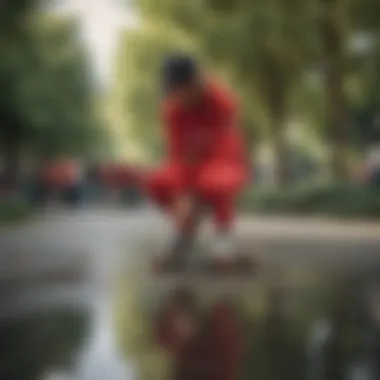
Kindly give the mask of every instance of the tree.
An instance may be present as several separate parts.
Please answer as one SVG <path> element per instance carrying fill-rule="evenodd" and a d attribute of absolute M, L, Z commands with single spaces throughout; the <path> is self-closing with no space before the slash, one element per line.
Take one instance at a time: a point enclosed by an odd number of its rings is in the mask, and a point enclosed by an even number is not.
<path fill-rule="evenodd" d="M 360 147 L 358 136 L 368 141 L 368 137 L 373 138 L 372 123 L 367 123 L 366 119 L 373 119 L 375 115 L 369 116 L 377 106 L 378 102 L 378 75 L 379 49 L 378 40 L 380 28 L 380 23 L 377 16 L 380 9 L 379 2 L 370 0 L 361 1 L 353 0 L 319 0 L 320 15 L 319 19 L 321 46 L 321 60 L 325 81 L 325 96 L 327 104 L 327 126 L 332 149 L 331 171 L 335 179 L 344 180 L 349 177 L 349 152 Z M 359 130 L 353 125 L 360 122 Z M 351 115 L 357 115 L 356 120 Z"/>
<path fill-rule="evenodd" d="M 0 145 L 6 157 L 6 162 L 13 173 L 16 163 L 14 156 L 14 151 L 19 144 L 20 136 L 26 136 L 27 130 L 14 102 L 14 93 L 13 89 L 14 83 L 13 69 L 12 65 L 19 46 L 27 39 L 27 34 L 25 28 L 25 18 L 31 14 L 37 3 L 36 1 L 17 0 L 13 1 L 7 1 L 3 2 L 0 17 L 0 83 L 2 90 L 0 96 Z"/>
<path fill-rule="evenodd" d="M 138 0 L 136 4 L 141 14 L 141 25 L 140 33 L 148 31 L 153 36 L 159 25 L 167 30 L 166 35 L 159 33 L 153 37 L 157 44 L 164 43 L 159 40 L 172 33 L 179 34 L 191 42 L 204 62 L 216 69 L 238 90 L 242 99 L 242 123 L 249 141 L 256 141 L 261 138 L 270 140 L 274 148 L 278 184 L 290 181 L 290 172 L 288 130 L 289 121 L 303 121 L 304 128 L 310 130 L 310 136 L 314 136 L 331 148 L 330 168 L 334 179 L 343 180 L 349 176 L 349 155 L 356 149 L 351 110 L 360 107 L 376 109 L 378 74 L 377 66 L 379 47 L 367 49 L 365 58 L 356 52 L 350 52 L 353 37 L 363 34 L 378 42 L 379 30 L 378 14 L 379 8 L 378 2 L 371 0 L 360 1 L 354 0 L 257 0 L 253 3 L 246 0 L 231 1 L 223 0 L 184 0 L 180 2 L 173 0 Z M 146 99 L 140 86 L 136 81 L 134 92 L 141 91 L 139 105 Z M 152 79 L 146 78 L 145 89 L 149 88 Z M 152 52 L 152 61 L 159 58 Z M 150 109 L 145 102 L 144 110 Z M 139 50 L 136 43 L 134 49 Z"/>
<path fill-rule="evenodd" d="M 230 79 L 244 96 L 243 107 L 246 132 L 248 136 L 252 136 L 252 131 L 258 124 L 251 121 L 258 119 L 269 122 L 270 127 L 269 134 L 274 146 L 278 183 L 286 183 L 290 176 L 286 138 L 287 108 L 287 99 L 295 81 L 299 80 L 301 74 L 311 56 L 315 42 L 313 33 L 302 33 L 307 29 L 313 10 L 309 1 L 292 0 L 285 3 L 279 0 L 266 1 L 258 0 L 253 3 L 243 0 L 232 3 L 224 0 L 193 1 L 187 0 L 179 2 L 172 0 L 157 2 L 150 0 L 139 0 L 137 3 L 141 12 L 143 21 L 148 25 L 162 24 L 169 28 L 186 34 L 188 39 L 194 41 L 202 57 Z M 258 104 L 260 111 L 256 113 L 251 110 Z M 267 112 L 258 116 L 264 105 Z"/>
<path fill-rule="evenodd" d="M 368 146 L 374 140 L 380 141 L 380 131 L 378 127 L 380 100 L 380 77 L 378 68 L 380 63 L 380 23 L 377 15 L 380 10 L 380 6 L 377 1 L 367 0 L 362 2 L 353 1 L 349 9 L 349 13 L 351 21 L 351 29 L 355 31 L 357 37 L 352 54 L 352 62 L 350 68 L 350 74 L 356 86 L 356 91 L 350 104 L 353 109 L 355 126 L 354 143 L 361 148 Z"/>
<path fill-rule="evenodd" d="M 0 323 L 0 335 L 2 343 L 0 349 L 2 360 L 2 377 L 11 380 L 30 380 L 43 377 L 50 369 L 71 366 L 78 348 L 82 343 L 86 335 L 88 322 L 88 313 L 83 311 L 61 310 L 57 310 L 52 312 L 41 311 L 25 315 L 19 315 L 11 319 L 3 319 Z"/>
<path fill-rule="evenodd" d="M 76 155 L 84 155 L 97 142 L 104 136 L 94 111 L 94 100 L 92 82 L 89 65 L 83 47 L 76 36 L 75 24 L 67 20 L 46 19 L 41 21 L 34 28 L 32 51 L 35 59 L 29 62 L 27 67 L 20 68 L 20 75 L 26 75 L 21 80 L 22 86 L 19 90 L 19 101 L 30 121 L 30 125 L 34 131 L 31 145 L 39 155 L 51 157 L 63 154 Z"/>
<path fill-rule="evenodd" d="M 346 40 L 344 36 L 345 31 L 342 25 L 342 17 L 344 20 L 344 9 L 342 10 L 342 1 L 338 0 L 320 0 L 320 9 L 321 13 L 320 22 L 320 32 L 322 44 L 322 63 L 324 70 L 326 99 L 329 106 L 327 112 L 327 124 L 330 132 L 330 136 L 332 144 L 332 165 L 331 170 L 335 179 L 344 180 L 348 178 L 349 174 L 349 170 L 347 158 L 349 143 L 349 131 L 351 126 L 348 111 L 348 106 L 344 86 L 346 55 L 345 57 Z"/>
<path fill-rule="evenodd" d="M 89 66 L 84 48 L 78 39 L 76 25 L 73 21 L 45 16 L 31 11 L 35 8 L 26 9 L 22 17 L 18 16 L 21 10 L 17 8 L 14 27 L 4 24 L 4 33 L 1 34 L 2 42 L 7 44 L 7 51 L 0 60 L 0 81 L 3 90 L 0 99 L 0 149 L 11 172 L 17 173 L 17 163 L 25 153 L 38 158 L 53 158 L 60 155 L 83 155 L 96 148 L 100 142 L 104 144 L 106 135 L 94 111 L 94 99 Z"/>
<path fill-rule="evenodd" d="M 117 75 L 119 80 L 114 89 L 116 108 L 117 112 L 123 120 L 126 129 L 130 129 L 130 138 L 143 146 L 150 159 L 156 159 L 160 154 L 162 144 L 161 140 L 159 107 L 161 95 L 160 91 L 159 72 L 163 57 L 169 52 L 177 48 L 191 45 L 183 37 L 157 25 L 154 29 L 145 29 L 128 31 L 124 37 L 117 62 Z"/>

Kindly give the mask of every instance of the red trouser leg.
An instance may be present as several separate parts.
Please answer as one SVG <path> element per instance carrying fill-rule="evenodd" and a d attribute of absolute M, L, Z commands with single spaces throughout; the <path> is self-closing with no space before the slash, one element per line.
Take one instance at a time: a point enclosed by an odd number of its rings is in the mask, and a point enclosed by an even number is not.
<path fill-rule="evenodd" d="M 247 169 L 244 165 L 231 163 L 220 162 L 216 161 L 207 164 L 200 169 L 197 177 L 196 190 L 200 197 L 206 201 L 213 209 L 216 225 L 218 229 L 230 229 L 234 221 L 235 215 L 235 202 L 239 193 L 243 188 L 247 181 L 248 175 Z"/>

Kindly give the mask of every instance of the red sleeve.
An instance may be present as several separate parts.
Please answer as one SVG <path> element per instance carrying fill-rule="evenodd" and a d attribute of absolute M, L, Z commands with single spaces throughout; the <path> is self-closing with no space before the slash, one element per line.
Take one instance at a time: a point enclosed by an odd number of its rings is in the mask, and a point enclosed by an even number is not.
<path fill-rule="evenodd" d="M 182 149 L 181 145 L 178 124 L 179 126 L 176 110 L 172 107 L 165 105 L 163 109 L 163 113 L 164 133 L 165 133 L 164 137 L 167 150 L 168 157 L 171 162 L 177 162 L 181 161 L 181 153 Z"/>
<path fill-rule="evenodd" d="M 216 159 L 221 158 L 225 160 L 245 161 L 246 150 L 244 146 L 243 137 L 238 124 L 238 105 L 235 98 L 227 93 L 221 92 L 217 97 L 219 113 L 218 122 L 218 128 L 219 132 L 214 142 L 212 158 Z"/>
<path fill-rule="evenodd" d="M 236 123 L 237 112 L 238 106 L 238 102 L 234 94 L 220 85 L 215 83 L 210 86 L 211 88 L 213 102 L 217 109 L 220 115 L 220 121 L 222 124 L 230 126 Z"/>

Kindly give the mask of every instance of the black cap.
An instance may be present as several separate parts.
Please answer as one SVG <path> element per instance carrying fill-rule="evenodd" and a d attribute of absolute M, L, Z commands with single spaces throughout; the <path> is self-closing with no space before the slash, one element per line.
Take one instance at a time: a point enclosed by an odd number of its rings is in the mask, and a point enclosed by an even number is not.
<path fill-rule="evenodd" d="M 196 60 L 190 56 L 183 54 L 172 54 L 164 59 L 163 70 L 163 80 L 164 88 L 165 92 L 169 91 L 182 85 L 186 84 L 190 82 L 196 78 L 198 74 L 198 66 Z"/>

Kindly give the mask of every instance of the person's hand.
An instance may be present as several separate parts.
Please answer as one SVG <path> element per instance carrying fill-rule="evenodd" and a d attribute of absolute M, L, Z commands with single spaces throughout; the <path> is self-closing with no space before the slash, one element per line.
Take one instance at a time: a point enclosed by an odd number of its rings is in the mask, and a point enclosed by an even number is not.
<path fill-rule="evenodd" d="M 190 196 L 185 195 L 185 196 L 180 197 L 177 201 L 175 205 L 175 214 L 176 220 L 180 222 L 180 224 L 185 221 L 190 217 L 192 210 L 192 204 Z"/>

